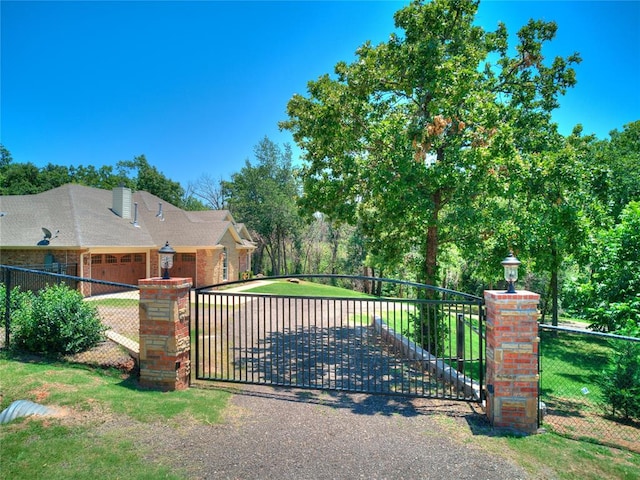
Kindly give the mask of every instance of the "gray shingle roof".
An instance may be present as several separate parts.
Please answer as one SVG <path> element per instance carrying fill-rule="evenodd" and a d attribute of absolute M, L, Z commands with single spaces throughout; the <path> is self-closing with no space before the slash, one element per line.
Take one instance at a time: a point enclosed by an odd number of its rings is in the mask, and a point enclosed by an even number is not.
<path fill-rule="evenodd" d="M 132 194 L 132 202 L 137 203 L 137 227 L 134 223 L 135 208 L 131 207 L 131 219 L 122 218 L 113 212 L 113 192 L 74 184 L 68 184 L 39 194 L 30 195 L 0 196 L 0 211 L 5 213 L 0 219 L 0 247 L 35 247 L 44 237 L 42 227 L 49 229 L 53 233 L 60 231 L 50 243 L 51 247 L 93 248 L 98 247 L 139 247 L 150 248 L 162 246 L 167 240 L 175 248 L 210 248 L 216 246 L 228 230 L 239 245 L 246 245 L 245 239 L 237 232 L 229 211 L 186 212 L 147 192 L 141 191 Z M 162 203 L 162 218 L 158 216 L 160 203 Z"/>

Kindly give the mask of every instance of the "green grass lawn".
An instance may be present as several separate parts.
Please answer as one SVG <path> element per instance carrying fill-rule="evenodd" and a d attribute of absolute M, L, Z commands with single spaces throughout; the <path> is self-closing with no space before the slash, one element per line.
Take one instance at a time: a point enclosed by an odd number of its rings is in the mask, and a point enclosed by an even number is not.
<path fill-rule="evenodd" d="M 101 297 L 89 297 L 84 300 L 94 305 L 100 307 L 130 308 L 133 307 L 137 308 L 139 304 L 139 300 L 137 298 Z"/>
<path fill-rule="evenodd" d="M 173 473 L 166 467 L 159 465 L 150 465 L 141 458 L 142 448 L 131 440 L 112 434 L 96 437 L 91 427 L 79 426 L 66 426 L 54 421 L 39 421 L 30 419 L 15 422 L 3 428 L 0 434 L 2 441 L 2 468 L 0 468 L 0 479 L 28 479 L 32 480 L 47 479 L 81 479 L 85 478 L 114 479 L 124 478 L 145 480 L 166 479 L 179 479 L 184 477 Z"/>
<path fill-rule="evenodd" d="M 13 357 L 0 353 L 0 378 L 2 378 L 0 410 L 6 408 L 12 401 L 24 399 L 51 406 L 55 406 L 67 414 L 61 418 L 21 418 L 0 427 L 0 442 L 2 446 L 0 479 L 77 479 L 90 478 L 113 479 L 119 478 L 142 479 L 170 479 L 185 478 L 160 465 L 149 464 L 143 457 L 146 453 L 144 445 L 135 442 L 117 428 L 104 434 L 96 435 L 96 429 L 106 421 L 116 416 L 136 422 L 149 423 L 157 422 L 178 426 L 186 421 L 207 424 L 219 422 L 229 396 L 224 392 L 196 389 L 174 392 L 159 392 L 139 388 L 135 378 L 116 370 L 97 369 L 45 360 L 37 357 Z"/>
<path fill-rule="evenodd" d="M 541 339 L 541 394 L 544 396 L 577 399 L 583 400 L 587 398 L 582 389 L 587 387 L 589 398 L 598 398 L 601 393 L 600 388 L 595 382 L 607 364 L 609 358 L 613 351 L 613 347 L 609 340 L 598 337 L 575 334 L 556 333 L 552 331 L 542 331 L 540 335 Z"/>
<path fill-rule="evenodd" d="M 376 297 L 352 290 L 339 287 L 301 280 L 297 283 L 291 282 L 284 280 L 279 280 L 243 291 L 246 293 L 255 293 L 277 295 L 306 296 L 330 297 L 345 298 L 376 298 Z"/>
<path fill-rule="evenodd" d="M 140 422 L 154 421 L 159 419 L 170 422 L 184 415 L 206 423 L 214 423 L 219 421 L 221 409 L 226 405 L 226 395 L 215 398 L 208 392 L 196 389 L 174 392 L 163 392 L 143 389 L 139 387 L 134 376 L 115 370 L 91 368 L 87 366 L 61 363 L 34 358 L 16 361 L 3 355 L 0 359 L 0 376 L 3 380 L 1 409 L 5 408 L 12 400 L 23 399 L 37 400 L 39 396 L 46 398 L 48 402 L 78 410 L 90 410 L 95 403 L 110 411 L 128 416 Z"/>

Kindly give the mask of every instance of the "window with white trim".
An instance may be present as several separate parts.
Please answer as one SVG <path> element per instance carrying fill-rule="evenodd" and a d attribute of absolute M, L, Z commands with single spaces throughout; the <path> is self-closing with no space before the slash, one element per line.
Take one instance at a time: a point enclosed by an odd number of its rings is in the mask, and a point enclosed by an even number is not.
<path fill-rule="evenodd" d="M 227 282 L 228 278 L 228 258 L 227 251 L 226 247 L 223 248 L 222 257 L 222 269 L 223 267 L 222 276 L 222 280 Z"/>

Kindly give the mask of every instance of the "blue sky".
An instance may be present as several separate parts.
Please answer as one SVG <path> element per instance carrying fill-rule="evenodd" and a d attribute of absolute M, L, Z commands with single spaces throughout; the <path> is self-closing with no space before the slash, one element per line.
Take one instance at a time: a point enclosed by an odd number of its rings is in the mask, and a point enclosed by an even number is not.
<path fill-rule="evenodd" d="M 352 61 L 356 48 L 367 40 L 380 44 L 394 30 L 393 13 L 408 2 L 395 1 L 183 2 L 153 1 L 134 2 L 0 1 L 1 29 L 0 141 L 12 154 L 15 162 L 31 162 L 37 165 L 112 165 L 142 154 L 165 175 L 185 186 L 205 174 L 225 178 L 241 169 L 246 159 L 253 159 L 253 148 L 265 135 L 277 143 L 293 143 L 289 132 L 279 132 L 277 123 L 286 118 L 286 104 L 294 93 L 305 93 L 307 82 L 332 71 L 337 61 Z M 476 22 L 491 31 L 502 20 L 512 35 L 531 18 L 557 21 L 560 30 L 547 55 L 564 55 L 579 51 L 584 61 L 576 67 L 578 83 L 561 101 L 561 107 L 554 115 L 562 133 L 569 134 L 575 124 L 583 123 L 584 131 L 605 139 L 610 131 L 640 118 L 640 1 L 492 1 L 482 1 Z"/>

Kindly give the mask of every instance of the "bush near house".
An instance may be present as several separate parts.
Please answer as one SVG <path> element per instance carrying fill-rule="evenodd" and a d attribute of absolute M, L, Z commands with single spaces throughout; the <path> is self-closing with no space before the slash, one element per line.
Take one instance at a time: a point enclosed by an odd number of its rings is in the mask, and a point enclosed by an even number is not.
<path fill-rule="evenodd" d="M 53 285 L 45 288 L 36 295 L 24 296 L 18 303 L 18 309 L 11 315 L 12 345 L 17 349 L 49 356 L 59 356 L 80 353 L 93 347 L 103 340 L 103 335 L 106 328 L 102 325 L 96 307 L 84 301 L 81 294 L 65 285 Z"/>

